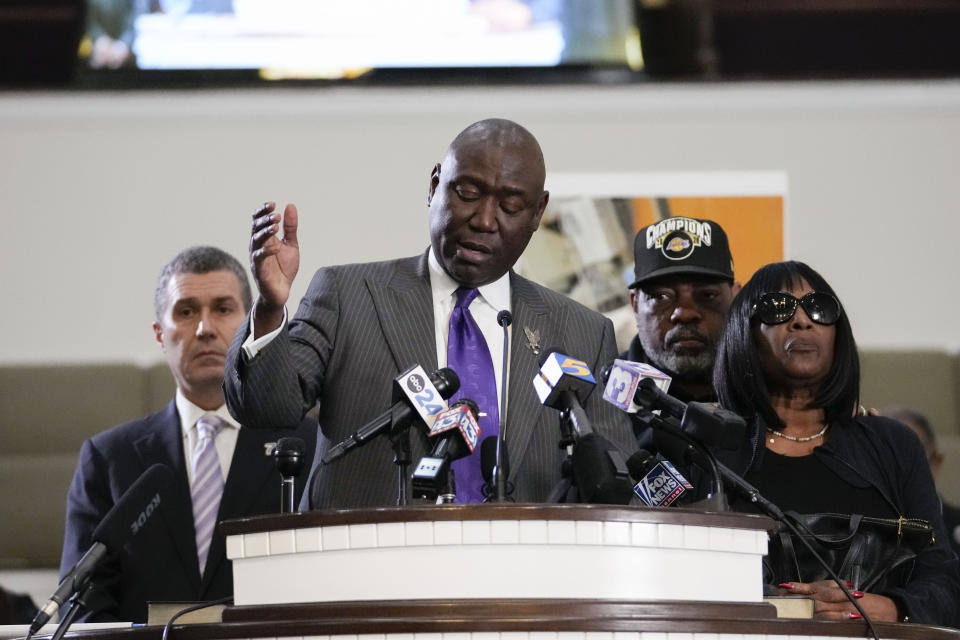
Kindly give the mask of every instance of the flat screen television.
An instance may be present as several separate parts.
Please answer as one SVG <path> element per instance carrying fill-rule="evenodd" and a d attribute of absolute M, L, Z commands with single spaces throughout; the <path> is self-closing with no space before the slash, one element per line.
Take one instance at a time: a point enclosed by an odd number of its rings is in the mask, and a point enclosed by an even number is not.
<path fill-rule="evenodd" d="M 265 80 L 302 79 L 351 80 L 391 72 L 445 73 L 484 70 L 639 69 L 642 64 L 633 0 L 87 0 L 85 32 L 80 47 L 82 77 L 121 77 L 149 83 L 149 77 L 191 77 L 201 73 L 206 78 L 247 76 Z"/>

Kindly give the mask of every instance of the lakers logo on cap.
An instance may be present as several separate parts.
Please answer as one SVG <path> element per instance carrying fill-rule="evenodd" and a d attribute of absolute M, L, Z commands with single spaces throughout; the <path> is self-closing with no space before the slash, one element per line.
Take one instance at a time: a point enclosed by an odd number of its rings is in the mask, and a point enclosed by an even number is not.
<path fill-rule="evenodd" d="M 646 237 L 647 249 L 659 248 L 664 256 L 671 260 L 683 260 L 689 257 L 698 246 L 711 246 L 711 228 L 709 223 L 682 217 L 669 218 L 647 228 Z"/>
<path fill-rule="evenodd" d="M 683 232 L 674 232 L 669 240 L 664 243 L 662 250 L 664 255 L 671 259 L 681 259 L 685 258 L 692 252 L 694 245 L 693 241 Z"/>

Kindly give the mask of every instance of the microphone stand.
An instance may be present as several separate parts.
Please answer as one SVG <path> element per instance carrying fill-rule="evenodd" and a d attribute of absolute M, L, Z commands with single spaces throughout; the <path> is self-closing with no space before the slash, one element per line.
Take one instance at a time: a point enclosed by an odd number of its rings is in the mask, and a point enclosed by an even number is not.
<path fill-rule="evenodd" d="M 498 312 L 497 321 L 503 329 L 503 351 L 501 377 L 501 397 L 499 411 L 499 424 L 495 462 L 492 478 L 495 489 L 495 501 L 503 502 L 508 500 L 507 491 L 508 475 L 509 471 L 504 465 L 506 459 L 507 395 L 509 376 L 508 362 L 509 358 L 509 338 L 508 329 L 512 322 L 512 314 L 506 310 Z"/>
<path fill-rule="evenodd" d="M 295 493 L 295 478 L 302 468 L 304 443 L 301 439 L 293 437 L 279 438 L 274 449 L 274 456 L 276 467 L 281 475 L 281 513 L 292 513 L 297 509 L 294 503 Z"/>
<path fill-rule="evenodd" d="M 93 582 L 88 578 L 71 599 L 67 610 L 62 617 L 58 626 L 50 640 L 61 640 L 81 610 L 87 608 L 87 600 L 94 588 Z"/>
<path fill-rule="evenodd" d="M 407 485 L 408 471 L 411 460 L 411 448 L 408 428 L 395 431 L 391 431 L 389 437 L 395 454 L 393 461 L 397 468 L 397 500 L 396 504 L 399 506 L 406 506 L 408 501 Z"/>
<path fill-rule="evenodd" d="M 577 502 L 577 496 L 573 493 L 577 490 L 574 484 L 572 465 L 572 458 L 568 451 L 568 455 L 561 464 L 561 478 L 551 490 L 546 500 L 547 503 L 558 503 Z"/>
<path fill-rule="evenodd" d="M 546 500 L 549 503 L 577 502 L 576 497 L 572 493 L 576 488 L 574 484 L 573 469 L 572 448 L 575 444 L 577 439 L 575 435 L 578 431 L 572 411 L 568 409 L 560 410 L 559 420 L 560 436 L 558 447 L 566 450 L 567 455 L 561 464 L 561 478 L 551 490 Z"/>

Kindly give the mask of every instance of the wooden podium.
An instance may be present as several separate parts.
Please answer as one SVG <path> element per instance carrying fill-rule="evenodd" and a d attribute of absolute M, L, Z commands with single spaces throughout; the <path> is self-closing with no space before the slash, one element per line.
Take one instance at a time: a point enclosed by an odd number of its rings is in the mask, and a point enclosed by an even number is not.
<path fill-rule="evenodd" d="M 315 512 L 226 523 L 227 555 L 233 562 L 235 606 L 314 602 L 502 598 L 621 600 L 730 601 L 758 603 L 762 601 L 761 558 L 766 553 L 768 518 L 735 514 L 711 514 L 681 510 L 620 508 L 594 505 L 456 505 Z"/>
<path fill-rule="evenodd" d="M 235 630 L 223 638 L 344 638 L 364 640 L 770 640 L 782 638 L 866 638 L 863 622 L 828 622 L 776 618 L 776 610 L 762 599 L 762 556 L 766 553 L 769 518 L 741 514 L 591 505 L 496 504 L 428 506 L 320 511 L 231 521 L 222 524 L 234 569 L 235 605 L 224 611 L 222 627 Z M 960 639 L 958 631 L 915 625 L 877 624 L 883 638 Z"/>
<path fill-rule="evenodd" d="M 762 558 L 771 521 L 765 517 L 727 513 L 589 505 L 501 504 L 334 510 L 252 518 L 221 523 L 234 569 L 235 603 L 223 611 L 221 624 L 175 625 L 168 640 L 789 640 L 863 639 L 869 635 L 862 621 L 830 622 L 777 618 L 774 607 L 762 601 Z M 960 631 L 918 625 L 876 623 L 881 638 L 897 640 L 960 640 Z M 66 637 L 111 640 L 161 640 L 161 626 L 72 632 Z"/>

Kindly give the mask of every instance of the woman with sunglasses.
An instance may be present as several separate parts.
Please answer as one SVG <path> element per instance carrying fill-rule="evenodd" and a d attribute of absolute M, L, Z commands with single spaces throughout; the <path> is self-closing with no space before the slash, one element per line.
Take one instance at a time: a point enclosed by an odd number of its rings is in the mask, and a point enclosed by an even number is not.
<path fill-rule="evenodd" d="M 852 592 L 863 610 L 875 621 L 909 621 L 954 626 L 960 624 L 960 581 L 957 558 L 947 546 L 939 502 L 920 442 L 905 426 L 886 418 L 859 415 L 859 360 L 851 326 L 832 288 L 818 273 L 802 262 L 773 263 L 758 270 L 734 298 L 719 346 L 713 380 L 721 405 L 743 416 L 748 422 L 748 437 L 738 452 L 718 452 L 718 458 L 756 487 L 763 496 L 784 510 L 805 514 L 824 513 L 857 514 L 894 520 L 900 517 L 924 519 L 934 527 L 936 542 L 917 555 L 912 572 L 903 571 L 900 583 L 879 593 Z M 772 575 L 784 593 L 811 596 L 815 602 L 815 617 L 825 619 L 855 619 L 861 617 L 839 587 L 830 580 L 803 583 Z M 735 510 L 754 510 L 751 504 L 732 503 Z"/>

